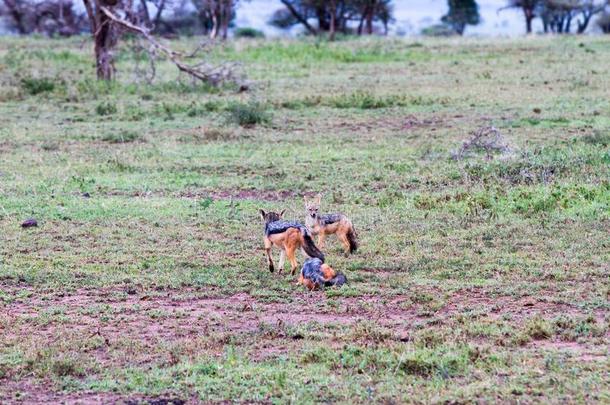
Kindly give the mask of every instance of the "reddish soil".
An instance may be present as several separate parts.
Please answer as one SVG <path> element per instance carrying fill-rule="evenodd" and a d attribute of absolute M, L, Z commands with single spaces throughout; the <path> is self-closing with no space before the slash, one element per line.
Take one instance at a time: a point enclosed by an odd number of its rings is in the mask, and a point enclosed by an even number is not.
<path fill-rule="evenodd" d="M 5 330 L 0 330 L 0 339 L 6 347 L 17 344 L 25 337 L 39 344 L 53 344 L 64 339 L 89 339 L 94 336 L 103 337 L 106 346 L 95 350 L 93 354 L 100 365 L 145 364 L 152 361 L 171 361 L 160 359 L 168 353 L 156 351 L 161 341 L 166 345 L 174 343 L 202 347 L 211 354 L 220 355 L 228 337 L 242 336 L 251 343 L 254 359 L 262 359 L 298 351 L 303 337 L 288 333 L 286 328 L 310 322 L 350 325 L 365 321 L 388 329 L 395 340 L 408 341 L 414 325 L 432 322 L 436 325 L 450 323 L 454 314 L 475 312 L 494 320 L 507 315 L 513 322 L 539 314 L 579 313 L 576 308 L 544 301 L 536 298 L 490 297 L 483 290 L 473 289 L 461 291 L 447 298 L 444 306 L 437 310 L 428 310 L 421 304 L 413 304 L 409 296 L 369 296 L 350 298 L 335 297 L 327 299 L 324 293 L 303 291 L 292 295 L 286 303 L 264 302 L 244 293 L 223 297 L 210 297 L 194 290 L 166 291 L 145 291 L 109 289 L 87 290 L 83 289 L 70 294 L 62 293 L 43 293 L 33 290 L 28 298 L 18 299 L 3 306 L 0 317 L 11 325 Z M 35 397 L 24 397 L 25 402 L 57 402 L 59 395 L 27 384 L 27 380 L 22 382 L 0 380 L 0 385 L 12 383 L 15 388 L 5 392 L 24 392 Z M 125 399 L 112 394 L 80 393 L 72 396 L 61 395 L 61 399 L 71 403 L 114 403 Z M 544 341 L 531 344 L 574 351 L 584 361 L 599 361 L 599 354 L 588 351 L 580 345 Z M 137 342 L 143 352 L 118 357 L 111 349 L 117 347 L 124 351 L 125 342 Z M 54 308 L 59 308 L 62 318 L 61 322 L 30 321 Z M 11 286 L 2 288 L 7 296 L 17 296 L 18 290 L 30 289 Z M 14 398 L 3 398 L 0 388 L 0 403 L 11 402 Z M 438 292 L 428 288 L 427 294 L 438 296 Z M 342 346 L 342 342 L 331 340 L 330 345 Z M 325 305 L 331 299 L 333 304 Z"/>

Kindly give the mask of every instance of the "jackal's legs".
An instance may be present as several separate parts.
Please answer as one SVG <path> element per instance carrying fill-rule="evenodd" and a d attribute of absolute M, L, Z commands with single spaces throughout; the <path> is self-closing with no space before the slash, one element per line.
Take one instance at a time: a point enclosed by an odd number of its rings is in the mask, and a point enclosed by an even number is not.
<path fill-rule="evenodd" d="M 286 252 L 283 248 L 280 253 L 279 266 L 278 274 L 279 273 L 281 273 L 284 269 L 285 260 L 286 256 Z"/>
<path fill-rule="evenodd" d="M 345 256 L 346 254 L 347 256 L 350 252 L 350 244 L 346 233 L 337 233 L 337 235 L 339 239 L 344 247 Z"/>
<path fill-rule="evenodd" d="M 318 247 L 319 249 L 323 249 L 325 241 L 325 237 L 326 235 L 322 232 L 321 231 L 318 235 Z"/>
<path fill-rule="evenodd" d="M 267 257 L 268 264 L 270 272 L 274 272 L 274 265 L 273 260 L 271 254 L 272 242 L 266 238 L 265 237 L 264 244 L 265 250 Z"/>
<path fill-rule="evenodd" d="M 289 244 L 286 248 L 286 254 L 290 263 L 291 263 L 291 273 L 293 276 L 296 272 L 298 265 L 297 260 L 295 255 L 296 251 L 296 246 L 292 244 Z"/>

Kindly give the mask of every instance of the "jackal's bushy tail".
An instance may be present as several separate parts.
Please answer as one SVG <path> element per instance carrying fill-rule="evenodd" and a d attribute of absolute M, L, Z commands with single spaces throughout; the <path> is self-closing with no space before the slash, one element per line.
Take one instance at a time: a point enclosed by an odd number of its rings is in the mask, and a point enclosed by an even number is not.
<path fill-rule="evenodd" d="M 355 253 L 358 248 L 358 244 L 356 239 L 356 235 L 354 227 L 352 225 L 349 230 L 346 236 L 348 240 L 349 244 L 350 253 Z"/>
<path fill-rule="evenodd" d="M 310 235 L 305 229 L 302 233 L 304 242 L 302 247 L 307 255 L 313 258 L 317 258 L 324 262 L 325 258 L 323 253 L 318 249 Z"/>
<path fill-rule="evenodd" d="M 324 287 L 336 286 L 338 287 L 343 285 L 347 283 L 347 279 L 343 273 L 338 272 L 335 277 L 329 280 L 324 282 Z"/>

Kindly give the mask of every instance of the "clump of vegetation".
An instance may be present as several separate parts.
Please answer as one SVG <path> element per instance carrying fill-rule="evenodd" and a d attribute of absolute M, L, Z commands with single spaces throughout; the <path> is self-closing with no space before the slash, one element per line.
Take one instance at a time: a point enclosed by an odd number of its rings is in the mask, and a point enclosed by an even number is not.
<path fill-rule="evenodd" d="M 557 332 L 557 333 L 563 340 L 572 341 L 585 337 L 599 337 L 604 336 L 608 327 L 601 323 L 597 322 L 594 316 L 582 317 L 576 317 L 568 315 L 562 315 L 554 319 L 553 326 Z"/>
<path fill-rule="evenodd" d="M 126 107 L 124 113 L 124 117 L 126 120 L 133 121 L 139 121 L 143 119 L 146 115 L 145 111 L 142 109 L 140 105 L 135 104 L 131 104 Z"/>
<path fill-rule="evenodd" d="M 328 97 L 320 96 L 308 96 L 303 99 L 296 99 L 283 101 L 279 103 L 279 107 L 290 109 L 296 109 L 320 106 L 324 106 L 341 109 L 363 109 L 361 110 L 398 107 L 419 106 L 425 106 L 437 104 L 445 105 L 449 100 L 443 98 L 435 99 L 427 98 L 419 96 L 397 95 L 384 95 L 378 96 L 366 91 L 358 91 L 348 94 L 342 94 Z"/>
<path fill-rule="evenodd" d="M 606 147 L 610 145 L 610 131 L 601 131 L 597 130 L 592 134 L 586 135 L 581 138 L 583 142 L 592 145 L 596 145 Z"/>
<path fill-rule="evenodd" d="M 546 320 L 538 316 L 536 316 L 527 321 L 525 327 L 525 331 L 526 335 L 532 338 L 537 340 L 546 339 L 550 338 L 553 334 L 553 327 L 551 323 Z"/>
<path fill-rule="evenodd" d="M 359 91 L 346 95 L 339 95 L 328 100 L 327 104 L 332 107 L 344 109 L 342 108 L 374 109 L 396 107 L 403 107 L 417 105 L 431 105 L 437 102 L 434 100 L 426 99 L 422 97 L 414 97 L 403 95 L 391 95 L 377 96 L 365 91 Z"/>
<path fill-rule="evenodd" d="M 422 29 L 421 34 L 425 36 L 436 37 L 446 37 L 453 36 L 458 34 L 456 30 L 449 26 L 445 24 L 436 24 Z"/>
<path fill-rule="evenodd" d="M 49 78 L 38 78 L 28 77 L 21 80 L 21 86 L 27 94 L 32 95 L 36 95 L 47 92 L 51 92 L 56 88 L 55 81 Z"/>
<path fill-rule="evenodd" d="M 499 130 L 492 126 L 493 127 L 482 127 L 472 133 L 470 138 L 464 142 L 462 146 L 456 151 L 452 152 L 452 157 L 457 160 L 458 160 L 483 152 L 487 159 L 492 159 L 497 154 L 506 154 L 511 150 L 507 143 L 504 139 Z"/>
<path fill-rule="evenodd" d="M 237 28 L 234 32 L 234 36 L 237 38 L 264 38 L 265 36 L 263 32 L 259 30 L 249 27 L 239 27 L 241 28 Z"/>
<path fill-rule="evenodd" d="M 95 110 L 97 114 L 97 115 L 104 116 L 112 115 L 117 113 L 118 111 L 117 105 L 113 102 L 107 101 L 108 102 L 103 102 L 97 105 Z"/>
<path fill-rule="evenodd" d="M 228 122 L 247 128 L 252 127 L 258 124 L 270 123 L 271 118 L 265 107 L 262 103 L 257 102 L 243 103 L 237 102 L 229 105 L 227 109 L 228 113 Z"/>
<path fill-rule="evenodd" d="M 394 337 L 391 331 L 386 328 L 380 327 L 371 322 L 362 321 L 358 323 L 354 329 L 352 335 L 355 340 L 359 340 L 376 343 L 380 343 L 394 338 Z"/>
<path fill-rule="evenodd" d="M 102 141 L 110 143 L 125 143 L 134 142 L 141 139 L 141 137 L 138 133 L 134 131 L 122 130 L 123 131 L 114 132 L 107 134 L 102 137 Z"/>
<path fill-rule="evenodd" d="M 210 128 L 204 128 L 203 132 L 203 136 L 205 140 L 215 141 L 222 140 L 228 140 L 234 138 L 234 132 L 229 129 L 214 127 Z"/>

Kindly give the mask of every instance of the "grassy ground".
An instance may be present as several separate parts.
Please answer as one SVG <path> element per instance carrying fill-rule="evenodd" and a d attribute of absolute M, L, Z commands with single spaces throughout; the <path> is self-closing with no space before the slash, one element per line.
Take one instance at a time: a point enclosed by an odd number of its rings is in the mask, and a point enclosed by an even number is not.
<path fill-rule="evenodd" d="M 163 400 L 274 402 L 507 402 L 598 403 L 610 401 L 609 316 L 610 208 L 610 104 L 608 100 L 610 53 L 607 38 L 574 37 L 509 40 L 377 40 L 337 42 L 233 42 L 212 51 L 210 59 L 238 61 L 252 86 L 247 93 L 193 86 L 169 65 L 159 64 L 153 85 L 138 81 L 128 47 L 119 52 L 119 81 L 109 86 L 95 82 L 88 40 L 0 39 L 0 402 L 70 401 L 99 402 Z M 262 229 L 256 209 L 287 209 L 289 218 L 304 219 L 302 196 L 323 192 L 323 211 L 342 211 L 354 219 L 361 247 L 357 254 L 345 259 L 336 240 L 328 240 L 327 262 L 346 273 L 350 283 L 342 289 L 308 293 L 288 273 L 269 274 L 262 251 Z M 476 149 L 460 160 L 451 156 L 483 126 L 496 126 L 507 149 L 491 154 Z M 19 225 L 32 216 L 40 226 L 24 229 Z M 194 44 L 173 43 L 185 49 Z"/>

